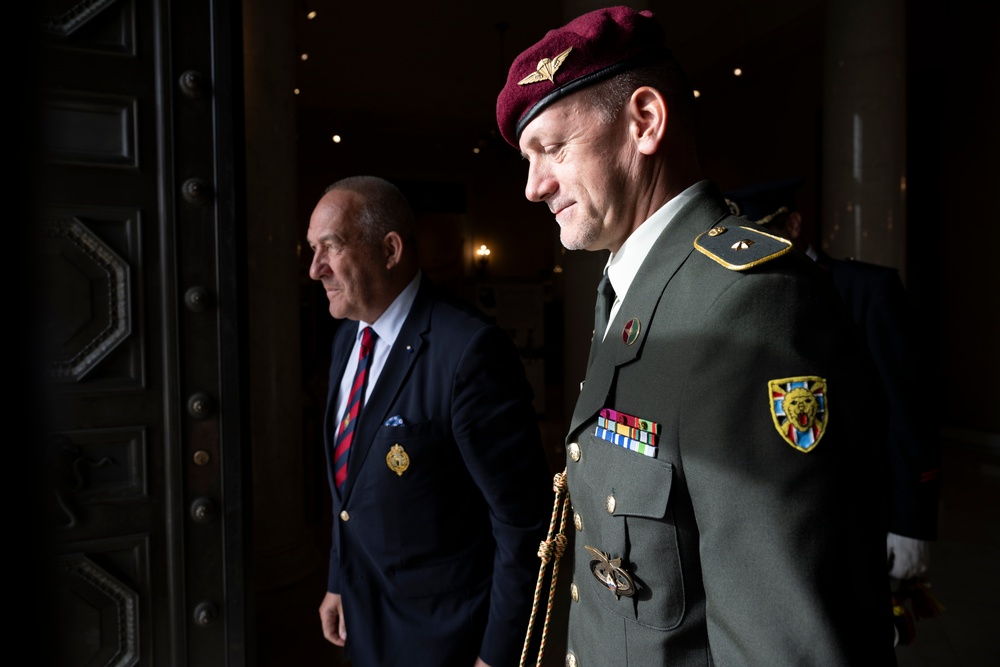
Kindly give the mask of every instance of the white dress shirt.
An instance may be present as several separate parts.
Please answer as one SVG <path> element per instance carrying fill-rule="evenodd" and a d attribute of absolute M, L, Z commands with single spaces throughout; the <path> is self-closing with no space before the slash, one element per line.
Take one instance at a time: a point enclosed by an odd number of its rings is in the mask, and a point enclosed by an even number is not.
<path fill-rule="evenodd" d="M 667 202 L 643 223 L 627 238 L 618 251 L 609 257 L 605 270 L 617 296 L 609 312 L 608 325 L 601 340 L 605 340 L 607 333 L 630 286 L 653 245 L 660 235 L 677 213 L 690 199 L 709 187 L 709 181 L 703 180 L 692 185 Z"/>
<path fill-rule="evenodd" d="M 358 322 L 355 337 L 355 342 L 350 353 L 347 364 L 338 389 L 336 404 L 336 414 L 339 420 L 344 415 L 357 367 L 361 341 L 361 333 L 366 326 L 371 326 L 377 336 L 369 365 L 366 389 L 361 411 L 369 399 L 388 356 L 415 299 L 420 285 L 421 274 L 418 270 L 417 274 L 412 280 L 377 319 L 374 323 Z M 341 326 L 351 326 L 348 322 Z"/>

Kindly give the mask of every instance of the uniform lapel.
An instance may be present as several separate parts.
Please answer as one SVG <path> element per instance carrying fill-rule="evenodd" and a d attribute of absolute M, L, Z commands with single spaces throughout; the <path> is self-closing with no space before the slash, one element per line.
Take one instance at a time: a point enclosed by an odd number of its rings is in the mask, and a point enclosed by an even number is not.
<path fill-rule="evenodd" d="M 731 213 L 713 185 L 710 190 L 698 194 L 680 210 L 656 241 L 645 259 L 608 330 L 607 337 L 596 346 L 583 388 L 575 408 L 569 432 L 572 438 L 580 426 L 594 418 L 598 411 L 605 407 L 613 389 L 618 367 L 639 360 L 655 312 L 666 286 L 693 251 L 695 237 Z M 627 326 L 632 335 L 626 334 Z"/>
<path fill-rule="evenodd" d="M 391 350 L 368 401 L 362 408 L 355 434 L 348 466 L 348 474 L 342 489 L 346 502 L 371 448 L 373 439 L 389 415 L 389 411 L 402 389 L 418 358 L 429 328 L 432 300 L 429 293 L 431 286 L 424 277 L 417 295 Z"/>

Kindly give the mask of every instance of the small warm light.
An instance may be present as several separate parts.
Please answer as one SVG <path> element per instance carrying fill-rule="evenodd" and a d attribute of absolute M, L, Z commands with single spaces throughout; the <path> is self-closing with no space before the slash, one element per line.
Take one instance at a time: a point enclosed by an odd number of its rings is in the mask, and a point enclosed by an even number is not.
<path fill-rule="evenodd" d="M 476 255 L 482 260 L 486 259 L 491 253 L 490 249 L 483 243 L 476 251 Z"/>
<path fill-rule="evenodd" d="M 696 89 L 694 90 L 693 91 L 693 95 L 695 98 L 699 98 L 701 95 L 700 91 Z"/>
<path fill-rule="evenodd" d="M 479 154 L 480 152 L 480 151 L 479 147 L 474 147 L 471 151 L 475 154 Z"/>
<path fill-rule="evenodd" d="M 317 12 L 315 11 L 309 11 L 307 14 L 307 19 L 311 20 L 313 19 L 317 16 Z"/>
<path fill-rule="evenodd" d="M 557 264 L 558 265 L 555 265 L 553 269 L 553 273 L 560 274 L 564 271 L 563 270 L 562 266 Z"/>
<path fill-rule="evenodd" d="M 331 138 L 333 142 L 338 144 L 341 143 L 342 139 L 340 135 L 336 134 L 331 136 Z"/>
<path fill-rule="evenodd" d="M 295 95 L 299 95 L 300 94 L 300 90 L 299 88 L 295 88 L 294 87 L 293 92 Z"/>
<path fill-rule="evenodd" d="M 733 72 L 734 76 L 738 76 L 736 77 L 742 76 L 743 72 L 741 68 L 737 67 L 738 68 L 734 68 Z"/>
<path fill-rule="evenodd" d="M 304 61 L 308 60 L 309 56 L 307 53 L 302 53 L 300 57 L 301 60 Z"/>

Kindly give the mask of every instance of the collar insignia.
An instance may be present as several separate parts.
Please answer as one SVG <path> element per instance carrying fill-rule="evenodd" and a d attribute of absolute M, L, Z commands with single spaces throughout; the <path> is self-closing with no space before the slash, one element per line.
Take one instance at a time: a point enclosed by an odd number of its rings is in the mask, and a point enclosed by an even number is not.
<path fill-rule="evenodd" d="M 622 333 L 622 339 L 625 344 L 630 345 L 634 344 L 638 338 L 641 327 L 640 321 L 636 318 L 631 318 L 626 324 Z"/>
<path fill-rule="evenodd" d="M 518 85 L 525 85 L 539 82 L 547 80 L 555 84 L 554 77 L 555 73 L 561 66 L 570 52 L 572 51 L 572 46 L 551 59 L 547 58 L 540 59 L 535 71 L 520 81 L 519 80 Z"/>

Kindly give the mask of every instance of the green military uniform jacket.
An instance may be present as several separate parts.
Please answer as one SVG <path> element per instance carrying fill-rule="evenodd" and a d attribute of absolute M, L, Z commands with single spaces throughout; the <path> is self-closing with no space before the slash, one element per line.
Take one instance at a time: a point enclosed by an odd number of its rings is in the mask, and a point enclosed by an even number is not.
<path fill-rule="evenodd" d="M 721 665 L 820 665 L 895 664 L 885 552 L 885 497 L 884 400 L 869 356 L 827 280 L 809 259 L 731 213 L 713 185 L 684 206 L 659 237 L 641 267 L 602 343 L 598 335 L 567 439 L 567 476 L 575 523 L 567 664 L 581 667 Z M 781 434 L 792 430 L 780 415 L 784 393 L 793 385 L 770 382 L 803 378 L 823 407 L 813 423 L 813 444 L 796 445 Z M 596 436 L 601 409 L 612 409 L 659 425 L 655 458 Z M 725 233 L 705 234 L 714 227 L 726 227 Z"/>

